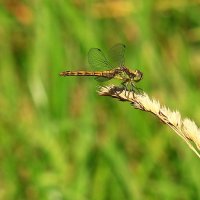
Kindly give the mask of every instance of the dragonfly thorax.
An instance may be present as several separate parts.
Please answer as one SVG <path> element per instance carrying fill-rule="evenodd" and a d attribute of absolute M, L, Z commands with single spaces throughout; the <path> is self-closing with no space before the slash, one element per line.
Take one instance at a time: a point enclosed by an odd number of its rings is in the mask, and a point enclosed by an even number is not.
<path fill-rule="evenodd" d="M 123 66 L 119 68 L 117 68 L 116 73 L 118 73 L 121 78 L 124 82 L 137 82 L 141 80 L 143 75 L 143 74 L 141 71 L 137 70 L 131 70 L 124 66 Z"/>

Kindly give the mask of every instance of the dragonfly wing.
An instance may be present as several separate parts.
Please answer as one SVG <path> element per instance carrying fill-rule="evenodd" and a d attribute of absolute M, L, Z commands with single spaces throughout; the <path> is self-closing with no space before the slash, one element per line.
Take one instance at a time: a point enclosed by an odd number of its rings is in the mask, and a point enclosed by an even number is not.
<path fill-rule="evenodd" d="M 108 70 L 112 68 L 113 68 L 113 67 L 107 59 L 104 54 L 101 50 L 102 49 L 95 48 L 93 48 L 89 50 L 88 55 L 88 61 L 92 68 L 96 69 L 97 70 Z"/>
<path fill-rule="evenodd" d="M 104 82 L 110 80 L 112 78 L 104 77 L 95 77 L 95 80 L 99 82 Z"/>
<path fill-rule="evenodd" d="M 109 58 L 112 64 L 116 67 L 120 67 L 125 65 L 125 57 L 124 57 L 126 46 L 123 44 L 119 43 L 117 44 L 112 47 L 111 48 L 109 51 Z"/>

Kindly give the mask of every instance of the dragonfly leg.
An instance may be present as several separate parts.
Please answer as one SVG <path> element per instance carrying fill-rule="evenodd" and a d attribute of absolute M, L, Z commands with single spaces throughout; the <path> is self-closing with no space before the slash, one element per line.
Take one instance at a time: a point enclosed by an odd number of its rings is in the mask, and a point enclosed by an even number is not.
<path fill-rule="evenodd" d="M 125 96 L 126 96 L 128 83 L 129 82 L 125 81 L 121 83 L 123 84 L 122 85 L 123 87 L 125 92 Z"/>
<path fill-rule="evenodd" d="M 134 83 L 133 82 L 129 82 L 130 86 L 130 88 L 128 96 L 128 98 L 131 92 L 132 94 L 133 97 L 135 92 L 135 88 L 136 88 Z"/>
<path fill-rule="evenodd" d="M 142 89 L 137 87 L 132 83 L 131 84 L 133 91 L 134 92 L 140 93 L 140 94 L 144 91 Z"/>
<path fill-rule="evenodd" d="M 127 82 L 126 83 L 126 89 L 128 96 L 127 94 L 128 99 L 130 95 L 131 90 L 130 92 L 129 85 L 131 83 Z M 125 95 L 126 95 L 126 94 L 125 93 Z"/>
<path fill-rule="evenodd" d="M 135 86 L 134 82 L 132 82 L 130 83 L 131 87 L 131 90 L 134 96 L 135 92 L 136 93 L 142 94 L 143 92 L 143 90 L 142 89 Z"/>
<path fill-rule="evenodd" d="M 132 82 L 130 83 L 131 87 L 131 91 L 134 93 L 136 88 L 135 84 Z"/>
<path fill-rule="evenodd" d="M 142 92 L 143 94 L 143 90 L 141 88 L 135 87 L 136 91 L 141 94 Z"/>

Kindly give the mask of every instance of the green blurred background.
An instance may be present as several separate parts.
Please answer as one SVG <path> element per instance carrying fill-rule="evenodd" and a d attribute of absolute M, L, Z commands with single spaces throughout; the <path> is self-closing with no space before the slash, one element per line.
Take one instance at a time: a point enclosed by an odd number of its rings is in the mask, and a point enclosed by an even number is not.
<path fill-rule="evenodd" d="M 144 74 L 144 79 L 137 85 L 152 97 L 174 110 L 179 110 L 184 117 L 189 117 L 200 124 L 200 26 L 200 0 L 179 0 L 175 1 L 159 0 L 148 0 L 134 1 L 126 0 L 108 1 L 73 0 L 43 1 L 39 0 L 33 1 L 6 0 L 1 2 L 0 11 L 0 138 L 0 199 L 7 199 L 90 200 L 174 199 L 185 200 L 200 199 L 200 163 L 197 157 L 177 135 L 150 114 L 135 110 L 128 104 L 97 95 L 98 83 L 91 78 L 77 77 L 58 77 L 59 72 L 66 70 L 90 69 L 87 62 L 87 53 L 90 48 L 97 47 L 107 50 L 116 43 L 121 42 L 127 46 L 126 55 L 126 63 L 129 68 L 141 70 Z"/>

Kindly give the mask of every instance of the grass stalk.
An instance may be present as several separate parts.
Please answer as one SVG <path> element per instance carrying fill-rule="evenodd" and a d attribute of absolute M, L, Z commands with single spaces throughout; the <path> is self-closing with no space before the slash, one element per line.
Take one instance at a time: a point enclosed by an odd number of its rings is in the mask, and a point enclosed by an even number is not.
<path fill-rule="evenodd" d="M 200 129 L 196 126 L 195 122 L 191 120 L 188 118 L 182 118 L 179 112 L 177 111 L 172 111 L 168 108 L 165 106 L 161 106 L 158 100 L 152 99 L 145 93 L 138 93 L 125 91 L 124 89 L 112 85 L 110 86 L 104 86 L 99 88 L 98 94 L 101 96 L 108 96 L 119 99 L 121 101 L 127 101 L 131 103 L 134 107 L 134 108 L 138 109 L 142 111 L 149 112 L 155 115 L 161 121 L 165 124 L 169 126 L 174 132 L 184 140 L 192 151 L 200 158 Z"/>

